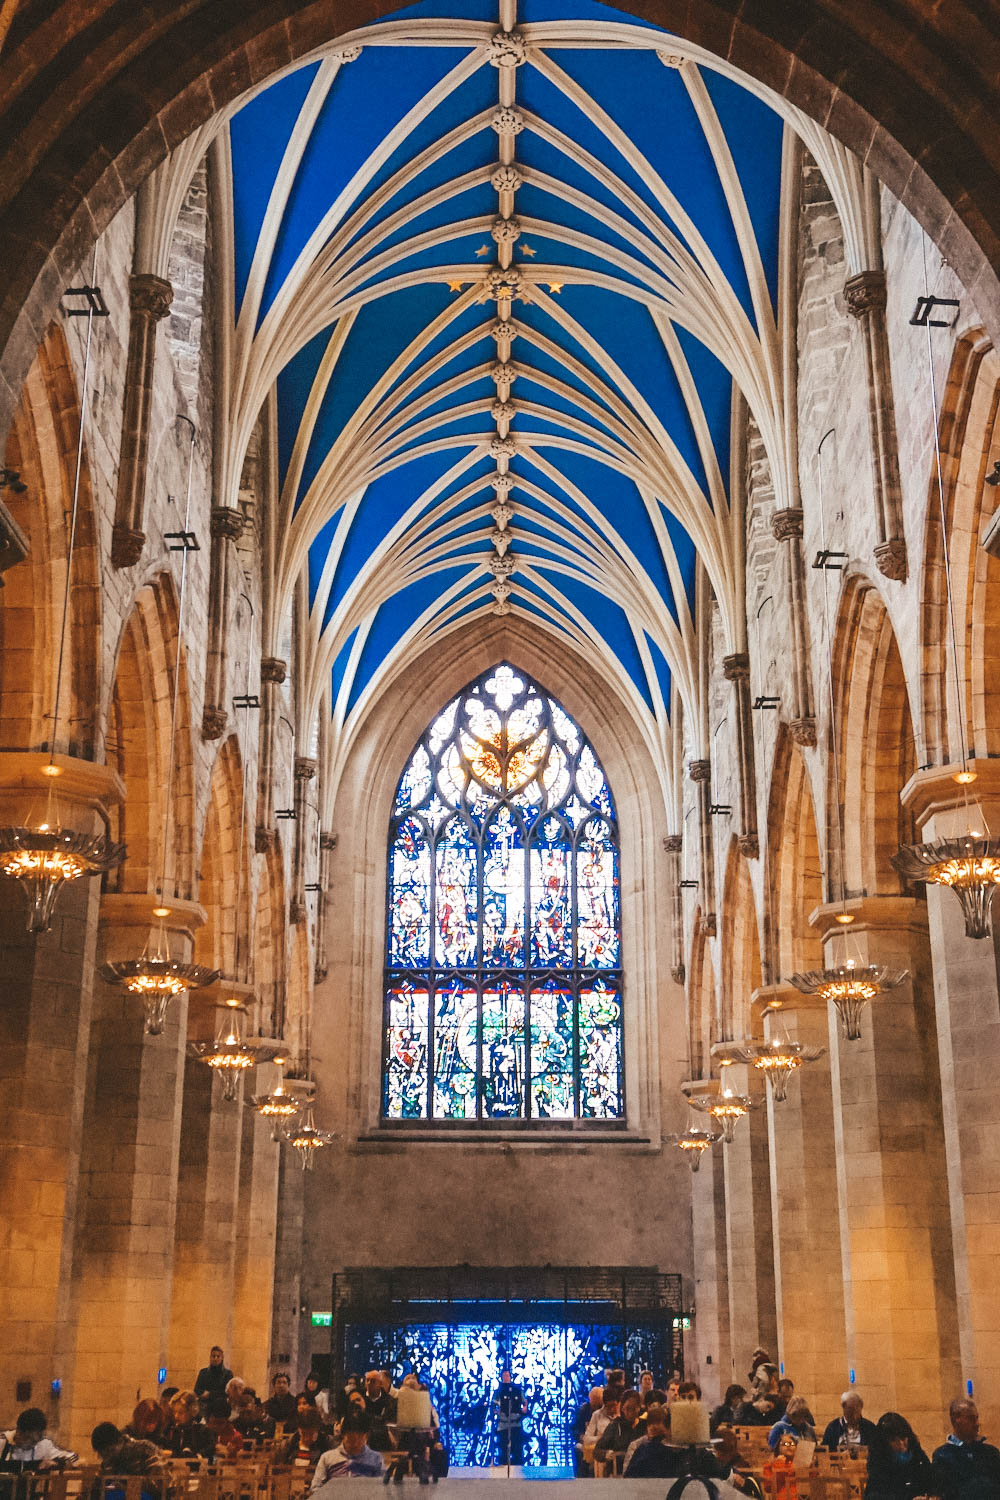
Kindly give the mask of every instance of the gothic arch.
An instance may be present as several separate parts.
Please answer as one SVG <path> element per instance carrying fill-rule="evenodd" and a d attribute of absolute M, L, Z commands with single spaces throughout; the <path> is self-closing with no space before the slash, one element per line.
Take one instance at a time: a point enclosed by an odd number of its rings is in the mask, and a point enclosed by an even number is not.
<path fill-rule="evenodd" d="M 21 495 L 4 488 L 2 498 L 29 541 L 29 557 L 6 573 L 0 600 L 0 648 L 5 666 L 0 684 L 0 743 L 9 748 L 48 749 L 51 737 L 69 531 L 81 415 L 79 393 L 65 336 L 58 324 L 50 325 L 24 382 L 4 455 L 4 464 L 18 473 L 26 489 Z M 94 513 L 89 468 L 85 452 L 80 477 L 80 497 L 70 593 L 70 614 L 61 698 L 57 750 L 90 759 L 95 752 L 100 652 L 101 600 Z"/>
<path fill-rule="evenodd" d="M 834 757 L 828 761 L 828 802 L 829 898 L 840 899 L 841 883 L 837 793 L 842 807 L 847 896 L 895 894 L 903 889 L 890 860 L 901 844 L 914 839 L 912 816 L 901 804 L 898 795 L 916 768 L 913 724 L 902 661 L 888 610 L 877 586 L 863 575 L 849 579 L 841 603 L 834 641 L 834 687 L 837 700 L 840 786 L 836 787 Z"/>
<path fill-rule="evenodd" d="M 622 940 L 625 995 L 624 1040 L 628 1126 L 659 1122 L 659 1057 L 667 1037 L 676 1057 L 684 1046 L 684 1017 L 666 1004 L 670 965 L 666 860 L 658 839 L 643 838 L 642 831 L 667 825 L 662 790 L 647 746 L 627 707 L 594 667 L 546 630 L 517 618 L 488 616 L 447 636 L 386 682 L 356 736 L 344 767 L 332 813 L 332 831 L 338 835 L 338 854 L 329 899 L 350 938 L 331 950 L 329 972 L 314 1022 L 328 1040 L 316 1039 L 320 1054 L 347 1056 L 349 1100 L 357 1129 L 375 1128 L 380 1115 L 382 975 L 385 947 L 385 834 L 401 771 L 433 713 L 486 668 L 506 659 L 530 674 L 574 717 L 598 754 L 615 798 L 621 837 Z"/>
<path fill-rule="evenodd" d="M 196 959 L 234 979 L 243 980 L 246 971 L 249 900 L 249 861 L 245 811 L 243 804 L 242 770 L 238 739 L 233 733 L 223 741 L 214 764 L 199 867 L 199 899 L 207 914 L 207 921 L 196 937 Z"/>
<path fill-rule="evenodd" d="M 765 941 L 769 972 L 764 981 L 774 983 L 796 971 L 822 966 L 821 941 L 808 921 L 809 913 L 825 900 L 816 821 L 808 773 L 802 752 L 784 725 L 779 733 L 772 776 L 768 821 L 766 880 L 770 896 Z"/>
<path fill-rule="evenodd" d="M 1000 358 L 983 329 L 973 329 L 957 340 L 941 405 L 939 435 L 944 502 L 953 593 L 966 742 L 969 754 L 984 758 L 1000 755 L 1000 560 L 980 546 L 980 536 L 996 499 L 996 492 L 984 483 L 1000 453 Z M 959 760 L 960 754 L 953 657 L 950 649 L 945 570 L 936 466 L 930 474 L 923 578 L 921 592 L 921 688 L 923 764 L 943 764 Z"/>
<path fill-rule="evenodd" d="M 750 995 L 762 985 L 760 947 L 757 910 L 747 860 L 739 851 L 737 840 L 732 838 L 725 873 L 720 931 L 721 977 L 721 1010 L 722 1040 L 748 1036 L 751 1030 Z"/>
<path fill-rule="evenodd" d="M 118 771 L 126 785 L 126 802 L 111 815 L 116 822 L 116 836 L 127 841 L 128 856 L 114 878 L 118 891 L 159 891 L 162 870 L 165 876 L 162 895 L 186 898 L 190 896 L 193 870 L 193 775 L 191 721 L 185 658 L 181 650 L 171 779 L 171 729 L 178 623 L 176 590 L 171 574 L 163 573 L 139 590 L 120 638 L 106 734 L 106 758 Z M 165 828 L 167 785 L 171 784 L 170 826 Z M 166 859 L 163 863 L 163 841 L 166 836 Z"/>

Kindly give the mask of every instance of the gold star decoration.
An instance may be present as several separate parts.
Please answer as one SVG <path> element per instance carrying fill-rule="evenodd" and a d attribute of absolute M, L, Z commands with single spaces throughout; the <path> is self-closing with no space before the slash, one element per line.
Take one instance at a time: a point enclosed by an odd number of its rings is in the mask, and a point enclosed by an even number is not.
<path fill-rule="evenodd" d="M 456 293 L 461 292 L 464 284 L 461 280 L 449 280 L 448 284 L 448 288 L 451 293 Z"/>
<path fill-rule="evenodd" d="M 490 247 L 486 245 L 483 245 L 476 250 L 475 254 L 477 258 L 482 258 L 490 253 Z"/>
<path fill-rule="evenodd" d="M 560 294 L 563 287 L 563 282 L 550 282 L 548 285 L 548 289 L 551 294 Z"/>
<path fill-rule="evenodd" d="M 534 257 L 538 252 L 532 247 L 526 244 L 523 244 L 519 247 L 522 254 L 528 257 Z"/>

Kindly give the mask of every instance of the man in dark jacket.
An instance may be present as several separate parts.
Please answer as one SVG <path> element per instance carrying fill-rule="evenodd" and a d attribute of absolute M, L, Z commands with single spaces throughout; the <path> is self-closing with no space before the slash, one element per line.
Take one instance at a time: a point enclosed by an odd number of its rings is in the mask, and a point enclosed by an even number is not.
<path fill-rule="evenodd" d="M 271 1397 L 264 1403 L 265 1409 L 274 1422 L 291 1428 L 295 1423 L 297 1415 L 297 1399 L 291 1394 L 289 1377 L 285 1372 L 280 1372 L 273 1377 Z"/>
<path fill-rule="evenodd" d="M 224 1365 L 224 1352 L 221 1347 L 215 1346 L 210 1350 L 210 1364 L 199 1371 L 194 1388 L 195 1394 L 202 1400 L 210 1396 L 224 1395 L 227 1383 L 233 1379 L 233 1372 Z"/>
<path fill-rule="evenodd" d="M 933 1453 L 932 1470 L 936 1492 L 947 1500 L 995 1500 L 1000 1494 L 1000 1450 L 984 1441 L 979 1434 L 979 1416 L 977 1407 L 971 1399 L 959 1399 L 952 1402 L 949 1411 L 952 1430 L 945 1443 Z"/>
<path fill-rule="evenodd" d="M 594 1461 L 604 1461 L 615 1453 L 625 1453 L 636 1440 L 647 1434 L 647 1424 L 639 1420 L 641 1401 L 637 1390 L 627 1390 L 623 1398 L 620 1415 L 610 1422 L 595 1445 Z"/>
<path fill-rule="evenodd" d="M 91 1444 L 100 1461 L 101 1472 L 124 1476 L 161 1476 L 164 1472 L 163 1454 L 156 1444 L 146 1439 L 133 1438 L 122 1432 L 112 1422 L 102 1422 L 92 1430 Z"/>
<path fill-rule="evenodd" d="M 842 1418 L 832 1420 L 825 1429 L 821 1442 L 825 1448 L 833 1450 L 844 1447 L 865 1447 L 870 1450 L 879 1447 L 881 1440 L 876 1425 L 862 1415 L 863 1401 L 859 1393 L 852 1389 L 844 1392 L 841 1399 Z"/>

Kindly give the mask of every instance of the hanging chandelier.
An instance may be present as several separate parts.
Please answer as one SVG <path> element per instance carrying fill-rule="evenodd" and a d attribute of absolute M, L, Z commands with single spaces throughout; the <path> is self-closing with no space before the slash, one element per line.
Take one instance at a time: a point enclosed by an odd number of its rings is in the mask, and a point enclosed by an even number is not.
<path fill-rule="evenodd" d="M 313 1110 L 310 1105 L 305 1111 L 299 1124 L 291 1127 L 285 1134 L 285 1139 L 298 1152 L 303 1170 L 312 1170 L 316 1154 L 321 1149 L 332 1144 L 336 1138 L 334 1134 L 320 1130 L 315 1126 Z"/>
<path fill-rule="evenodd" d="M 1000 882 L 1000 841 L 986 836 L 983 830 L 971 830 L 967 835 L 925 843 L 902 846 L 891 861 L 902 879 L 912 883 L 930 883 L 951 888 L 959 899 L 964 914 L 966 936 L 977 939 L 987 937 L 991 930 L 991 907 L 993 891 Z"/>
<path fill-rule="evenodd" d="M 142 954 L 138 958 L 103 964 L 100 972 L 107 983 L 121 988 L 143 1000 L 145 1015 L 145 1035 L 160 1035 L 163 1031 L 169 1002 L 186 990 L 197 989 L 215 982 L 220 973 L 197 964 L 185 963 L 171 957 L 165 928 L 162 920 L 152 930 Z"/>
<path fill-rule="evenodd" d="M 838 1013 L 845 1039 L 851 1041 L 861 1039 L 861 1017 L 865 1005 L 881 993 L 896 988 L 908 978 L 909 971 L 892 969 L 885 965 L 856 965 L 850 960 L 839 966 L 816 971 L 797 972 L 791 976 L 790 983 L 804 994 L 813 995 L 833 1003 Z"/>
<path fill-rule="evenodd" d="M 745 1042 L 738 1045 L 738 1059 L 751 1065 L 765 1076 L 771 1086 L 774 1103 L 783 1102 L 787 1099 L 787 1087 L 792 1074 L 805 1064 L 818 1060 L 823 1054 L 825 1049 L 791 1041 L 786 1037 L 779 1039 Z"/>
<path fill-rule="evenodd" d="M 103 874 L 119 865 L 125 856 L 125 844 L 112 842 L 105 834 L 95 836 L 64 826 L 54 799 L 51 778 L 44 811 L 37 819 L 29 817 L 29 825 L 0 827 L 0 875 L 18 882 L 26 895 L 28 908 L 27 932 L 37 934 L 49 931 L 57 898 L 66 885 L 79 879 Z M 80 416 L 68 537 L 52 720 L 49 761 L 42 773 L 55 779 L 62 771 L 54 760 L 58 742 L 71 592 L 72 573 L 78 525 L 88 389 L 95 305 L 89 303 L 81 389 Z M 96 285 L 97 250 L 95 246 L 91 284 Z"/>
<path fill-rule="evenodd" d="M 711 1117 L 721 1132 L 721 1137 L 725 1145 L 733 1143 L 735 1136 L 735 1127 L 740 1120 L 748 1115 L 751 1109 L 756 1107 L 756 1102 L 748 1096 L 724 1088 L 718 1093 L 707 1093 L 690 1095 L 687 1100 L 693 1108 Z"/>
<path fill-rule="evenodd" d="M 228 1019 L 224 1018 L 213 1042 L 193 1041 L 188 1044 L 188 1053 L 214 1070 L 223 1080 L 223 1097 L 226 1101 L 236 1102 L 240 1083 L 247 1072 L 258 1060 L 258 1052 L 244 1040 L 242 1018 L 246 1013 L 245 1007 L 240 1001 L 229 1001 L 227 1005 Z"/>
<path fill-rule="evenodd" d="M 670 1141 L 678 1147 L 687 1157 L 692 1172 L 697 1172 L 700 1167 L 702 1154 L 718 1141 L 721 1137 L 719 1132 L 691 1124 L 683 1132 L 669 1137 Z"/>
<path fill-rule="evenodd" d="M 273 1060 L 278 1070 L 278 1076 L 274 1087 L 270 1092 L 253 1096 L 246 1102 L 248 1107 L 272 1122 L 272 1140 L 279 1141 L 282 1122 L 290 1122 L 300 1111 L 302 1107 L 301 1101 L 286 1089 L 284 1078 L 285 1057 L 275 1057 Z"/>

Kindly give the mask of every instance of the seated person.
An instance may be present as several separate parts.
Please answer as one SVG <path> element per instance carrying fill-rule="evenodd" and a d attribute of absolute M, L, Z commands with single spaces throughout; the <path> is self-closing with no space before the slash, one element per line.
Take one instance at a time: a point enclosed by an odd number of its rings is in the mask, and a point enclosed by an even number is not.
<path fill-rule="evenodd" d="M 793 1396 L 789 1402 L 783 1417 L 772 1426 L 768 1435 L 768 1443 L 772 1451 L 777 1451 L 781 1438 L 786 1435 L 791 1435 L 797 1441 L 807 1439 L 815 1442 L 816 1436 L 813 1424 L 812 1415 L 804 1398 Z"/>
<path fill-rule="evenodd" d="M 778 1394 L 780 1398 L 786 1405 L 795 1393 L 794 1383 L 786 1377 L 779 1379 L 778 1385 Z"/>
<path fill-rule="evenodd" d="M 208 1396 L 205 1424 L 212 1433 L 215 1439 L 217 1458 L 228 1457 L 232 1461 L 242 1449 L 244 1436 L 231 1421 L 229 1415 L 229 1403 L 225 1394 Z"/>
<path fill-rule="evenodd" d="M 675 1478 L 688 1469 L 688 1455 L 686 1450 L 670 1447 L 668 1443 L 668 1412 L 664 1406 L 653 1406 L 648 1409 L 645 1426 L 647 1434 L 630 1445 L 623 1464 L 623 1475 L 628 1478 L 645 1478 L 656 1479 Z"/>
<path fill-rule="evenodd" d="M 281 1445 L 279 1462 L 299 1468 L 313 1467 L 321 1455 L 335 1446 L 328 1429 L 323 1424 L 318 1409 L 309 1407 L 307 1411 L 299 1416 L 298 1429 Z"/>
<path fill-rule="evenodd" d="M 28 1408 L 19 1413 L 14 1430 L 3 1432 L 0 1450 L 0 1472 L 17 1473 L 49 1470 L 77 1463 L 77 1454 L 61 1448 L 45 1436 L 47 1421 L 45 1414 L 39 1408 Z"/>
<path fill-rule="evenodd" d="M 199 1417 L 200 1405 L 198 1397 L 191 1391 L 180 1390 L 171 1400 L 172 1427 L 161 1444 L 174 1458 L 202 1458 L 212 1462 L 215 1455 L 215 1436 Z"/>
<path fill-rule="evenodd" d="M 246 1383 L 239 1377 L 234 1376 L 227 1384 L 225 1388 L 225 1393 L 229 1406 L 229 1413 L 231 1421 L 240 1409 L 243 1395 L 246 1389 Z"/>
<path fill-rule="evenodd" d="M 364 1392 L 367 1411 L 370 1421 L 380 1420 L 384 1425 L 396 1421 L 397 1401 L 391 1396 L 384 1383 L 381 1371 L 373 1369 L 367 1372 L 365 1377 Z"/>
<path fill-rule="evenodd" d="M 639 1419 L 641 1404 L 638 1392 L 634 1390 L 627 1390 L 622 1401 L 619 1416 L 608 1423 L 595 1446 L 593 1455 L 595 1462 L 606 1460 L 611 1454 L 618 1453 L 624 1454 L 635 1440 L 643 1435 L 646 1429 Z"/>
<path fill-rule="evenodd" d="M 701 1401 L 701 1388 L 695 1381 L 684 1381 L 679 1384 L 676 1399 L 690 1401 Z"/>
<path fill-rule="evenodd" d="M 589 1421 L 584 1433 L 584 1444 L 596 1443 L 609 1425 L 614 1420 L 620 1415 L 620 1406 L 618 1389 L 605 1387 L 603 1403 L 600 1409 L 595 1412 Z"/>
<path fill-rule="evenodd" d="M 257 1442 L 270 1440 L 274 1435 L 275 1423 L 265 1410 L 253 1388 L 245 1387 L 240 1397 L 237 1410 L 230 1418 L 234 1426 L 246 1440 Z"/>
<path fill-rule="evenodd" d="M 937 1485 L 931 1463 L 906 1419 L 892 1411 L 884 1413 L 878 1420 L 879 1444 L 868 1452 L 866 1500 L 910 1500 L 937 1492 Z"/>
<path fill-rule="evenodd" d="M 310 1491 L 312 1496 L 340 1477 L 381 1477 L 383 1469 L 382 1458 L 367 1446 L 368 1420 L 363 1411 L 349 1412 L 345 1416 L 339 1445 L 322 1453 L 318 1460 Z"/>
<path fill-rule="evenodd" d="M 710 1430 L 713 1436 L 720 1427 L 731 1427 L 739 1424 L 739 1413 L 745 1400 L 746 1392 L 742 1385 L 733 1383 L 727 1388 L 723 1402 L 710 1413 Z"/>
<path fill-rule="evenodd" d="M 763 1500 L 763 1492 L 759 1482 L 750 1470 L 749 1464 L 740 1453 L 736 1435 L 731 1426 L 720 1426 L 716 1435 L 717 1444 L 714 1454 L 721 1475 L 733 1488 L 755 1500 Z"/>
<path fill-rule="evenodd" d="M 823 1447 L 833 1450 L 843 1447 L 855 1447 L 862 1446 L 870 1449 L 880 1443 L 876 1425 L 862 1415 L 863 1399 L 858 1391 L 849 1388 L 841 1397 L 842 1417 L 833 1420 L 827 1425 L 822 1438 Z"/>
<path fill-rule="evenodd" d="M 131 1421 L 123 1431 L 128 1437 L 138 1440 L 143 1440 L 158 1444 L 167 1425 L 166 1416 L 159 1402 L 151 1398 L 147 1398 L 138 1402 L 133 1411 Z"/>
<path fill-rule="evenodd" d="M 645 1369 L 640 1372 L 638 1389 L 642 1405 L 647 1408 L 651 1403 L 651 1395 L 655 1388 L 655 1383 L 652 1371 Z"/>
<path fill-rule="evenodd" d="M 586 1477 L 592 1474 L 590 1465 L 584 1460 L 583 1451 L 584 1438 L 591 1418 L 602 1408 L 604 1395 L 603 1387 L 595 1386 L 590 1389 L 587 1401 L 579 1408 L 574 1419 L 573 1428 L 574 1447 L 576 1458 L 576 1472 L 579 1477 Z"/>
<path fill-rule="evenodd" d="M 311 1370 L 304 1383 L 303 1390 L 299 1395 L 305 1395 L 320 1412 L 323 1423 L 328 1425 L 330 1412 L 329 1401 L 329 1391 L 322 1388 L 320 1378 Z"/>
<path fill-rule="evenodd" d="M 161 1476 L 164 1472 L 164 1460 L 162 1450 L 150 1439 L 133 1437 L 121 1431 L 112 1422 L 102 1422 L 94 1428 L 91 1437 L 91 1444 L 100 1462 L 100 1471 L 105 1474 L 128 1476 Z"/>
<path fill-rule="evenodd" d="M 754 1376 L 750 1394 L 739 1413 L 739 1425 L 772 1427 L 785 1412 L 778 1390 L 779 1373 L 777 1367 L 769 1363 L 761 1363 Z"/>
<path fill-rule="evenodd" d="M 290 1380 L 287 1373 L 279 1372 L 272 1379 L 272 1395 L 264 1404 L 267 1412 L 276 1423 L 291 1427 L 294 1423 L 297 1410 L 296 1400 L 290 1390 Z"/>
<path fill-rule="evenodd" d="M 991 1500 L 1000 1495 L 1000 1451 L 980 1437 L 978 1408 L 970 1397 L 952 1401 L 949 1410 L 951 1430 L 945 1444 L 934 1451 L 932 1462 L 932 1492 L 949 1500 Z"/>

